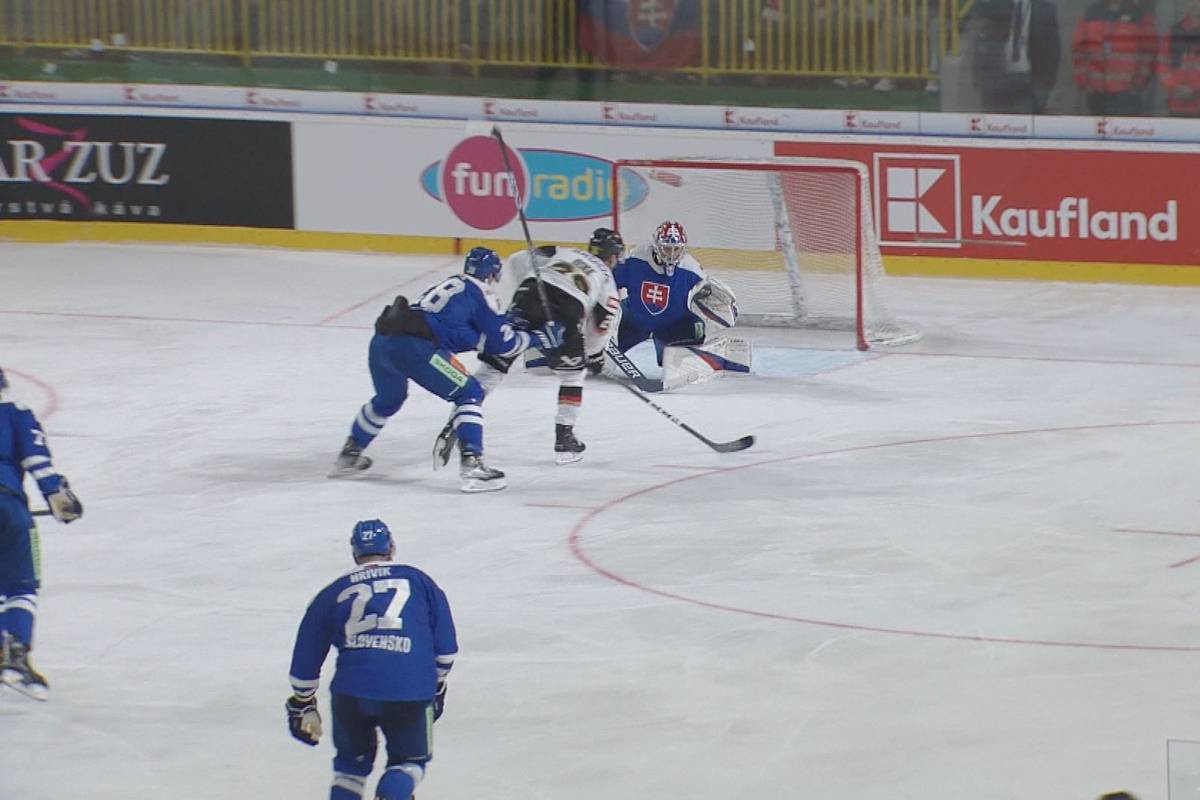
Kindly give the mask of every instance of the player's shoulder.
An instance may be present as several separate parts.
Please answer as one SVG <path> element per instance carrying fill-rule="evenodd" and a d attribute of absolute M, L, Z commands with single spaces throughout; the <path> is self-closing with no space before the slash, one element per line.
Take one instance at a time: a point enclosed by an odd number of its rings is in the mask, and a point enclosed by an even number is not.
<path fill-rule="evenodd" d="M 630 249 L 626 257 L 622 263 L 635 266 L 640 265 L 646 265 L 648 266 L 653 264 L 653 249 L 651 244 L 639 244 Z"/>
<path fill-rule="evenodd" d="M 707 276 L 704 269 L 697 259 L 691 253 L 685 253 L 676 268 L 693 274 L 699 279 L 703 279 Z"/>

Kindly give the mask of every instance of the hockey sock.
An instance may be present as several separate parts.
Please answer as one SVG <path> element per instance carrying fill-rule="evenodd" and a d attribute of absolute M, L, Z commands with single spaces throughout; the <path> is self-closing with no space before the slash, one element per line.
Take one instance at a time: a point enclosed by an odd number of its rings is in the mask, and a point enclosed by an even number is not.
<path fill-rule="evenodd" d="M 0 607 L 0 630 L 10 633 L 14 640 L 31 647 L 37 606 L 35 594 L 22 594 L 14 596 L 10 595 Z"/>
<path fill-rule="evenodd" d="M 470 402 L 461 405 L 457 405 L 452 416 L 452 424 L 461 443 L 462 452 L 477 455 L 483 453 L 483 430 L 482 425 L 483 419 L 482 408 L 478 403 Z"/>
<path fill-rule="evenodd" d="M 371 401 L 362 406 L 352 425 L 351 436 L 358 445 L 363 448 L 367 447 L 381 431 L 386 422 L 386 417 L 379 414 L 374 407 Z"/>
<path fill-rule="evenodd" d="M 582 386 L 561 385 L 558 392 L 558 406 L 555 420 L 556 424 L 573 426 L 578 418 L 582 400 Z"/>
<path fill-rule="evenodd" d="M 404 763 L 395 766 L 389 767 L 381 778 L 376 789 L 376 800 L 409 800 L 423 776 L 424 770 L 420 764 Z"/>
<path fill-rule="evenodd" d="M 361 800 L 365 787 L 365 777 L 335 771 L 333 782 L 330 792 L 330 800 Z"/>

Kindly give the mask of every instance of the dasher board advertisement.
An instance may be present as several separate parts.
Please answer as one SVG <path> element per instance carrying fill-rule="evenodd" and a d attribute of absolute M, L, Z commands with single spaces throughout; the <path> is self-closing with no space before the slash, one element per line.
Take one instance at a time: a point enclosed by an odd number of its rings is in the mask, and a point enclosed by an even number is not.
<path fill-rule="evenodd" d="M 870 168 L 877 230 L 883 254 L 964 258 L 1174 265 L 1196 265 L 1200 256 L 1200 183 L 1190 178 L 1200 167 L 1200 152 L 1175 151 L 1153 152 L 992 145 L 987 147 L 938 144 L 776 141 L 777 156 L 843 158 L 860 161 Z"/>
<path fill-rule="evenodd" d="M 170 223 L 270 228 L 293 228 L 294 213 L 290 122 L 176 117 L 0 113 L 0 220 L 53 220 Z"/>

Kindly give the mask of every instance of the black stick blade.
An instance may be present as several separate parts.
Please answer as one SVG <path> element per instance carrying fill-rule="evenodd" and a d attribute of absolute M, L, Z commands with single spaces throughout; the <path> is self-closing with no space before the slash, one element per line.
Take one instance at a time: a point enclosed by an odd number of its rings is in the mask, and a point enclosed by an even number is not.
<path fill-rule="evenodd" d="M 730 442 L 712 443 L 711 445 L 714 450 L 721 453 L 728 453 L 741 451 L 750 448 L 755 442 L 755 437 L 752 435 L 748 435 Z"/>

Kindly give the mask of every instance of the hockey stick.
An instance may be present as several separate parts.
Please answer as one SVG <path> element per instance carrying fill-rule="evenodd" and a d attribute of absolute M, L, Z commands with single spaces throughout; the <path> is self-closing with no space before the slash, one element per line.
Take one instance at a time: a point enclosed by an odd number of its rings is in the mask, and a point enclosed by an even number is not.
<path fill-rule="evenodd" d="M 714 442 L 703 435 L 654 402 L 634 386 L 621 380 L 609 378 L 615 383 L 623 387 L 676 425 L 702 442 L 715 451 L 721 453 L 728 453 L 741 451 L 750 448 L 755 442 L 755 437 L 751 435 L 744 436 L 738 439 L 726 442 Z"/>
<path fill-rule="evenodd" d="M 37 509 L 30 512 L 32 517 L 51 517 L 54 515 L 50 509 Z"/>
<path fill-rule="evenodd" d="M 664 387 L 662 380 L 647 378 L 618 347 L 611 339 L 605 346 L 605 353 L 631 383 L 643 392 L 653 393 L 662 392 Z"/>
<path fill-rule="evenodd" d="M 530 265 L 533 271 L 539 298 L 543 311 L 548 322 L 552 320 L 549 303 L 540 270 L 535 259 L 534 248 L 524 208 L 524 203 L 520 188 L 517 183 L 516 176 L 509 159 L 508 150 L 498 125 L 494 125 L 491 132 L 493 137 L 497 140 L 498 145 L 513 194 L 513 198 L 523 231 L 529 255 Z"/>

